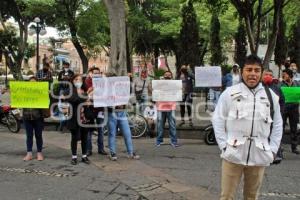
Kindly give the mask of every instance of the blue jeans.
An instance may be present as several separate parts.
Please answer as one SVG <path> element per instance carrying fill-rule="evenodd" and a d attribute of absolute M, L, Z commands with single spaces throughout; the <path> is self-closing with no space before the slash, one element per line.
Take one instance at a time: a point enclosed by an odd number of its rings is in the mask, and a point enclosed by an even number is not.
<path fill-rule="evenodd" d="M 108 130 L 109 128 L 108 137 L 108 144 L 110 152 L 111 153 L 115 153 L 116 155 L 116 138 L 117 128 L 120 128 L 121 131 L 123 136 L 127 151 L 128 154 L 132 154 L 133 152 L 133 146 L 132 142 L 131 133 L 128 121 L 126 114 L 126 112 L 122 111 L 118 112 L 109 112 L 108 115 Z"/>
<path fill-rule="evenodd" d="M 143 113 L 145 109 L 146 105 L 148 101 L 148 96 L 146 95 L 142 95 L 142 98 L 141 99 L 137 101 L 139 110 L 137 111 L 141 112 L 139 113 L 143 115 Z"/>
<path fill-rule="evenodd" d="M 26 138 L 27 152 L 32 152 L 33 140 L 33 135 L 35 135 L 36 140 L 37 152 L 42 152 L 43 142 L 42 134 L 43 128 L 43 120 L 41 117 L 40 119 L 32 120 L 24 120 L 24 124 L 26 131 Z"/>
<path fill-rule="evenodd" d="M 103 134 L 104 136 L 104 129 L 103 131 L 104 123 L 103 125 L 104 119 L 100 118 L 95 119 L 97 120 L 97 128 L 96 128 L 98 132 L 97 144 L 98 148 L 98 152 L 104 151 L 104 145 L 103 143 L 104 139 Z M 88 133 L 87 142 L 87 149 L 88 151 L 92 151 L 92 140 L 93 130 L 95 129 L 90 129 Z"/>
<path fill-rule="evenodd" d="M 169 133 L 171 141 L 171 143 L 176 144 L 177 144 L 176 127 L 175 115 L 175 111 L 158 111 L 157 116 L 157 136 L 156 143 L 158 144 L 163 142 L 163 139 L 164 125 L 166 121 L 166 119 L 168 119 L 169 127 Z"/>

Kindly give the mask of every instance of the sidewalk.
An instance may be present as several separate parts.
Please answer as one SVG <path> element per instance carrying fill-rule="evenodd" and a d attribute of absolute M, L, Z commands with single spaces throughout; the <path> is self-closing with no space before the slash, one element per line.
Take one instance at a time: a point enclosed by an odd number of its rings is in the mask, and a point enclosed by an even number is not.
<path fill-rule="evenodd" d="M 152 200 L 195 199 L 212 200 L 217 199 L 217 195 L 209 192 L 207 188 L 191 184 L 192 183 L 179 178 L 178 174 L 168 170 L 161 166 L 169 160 L 168 156 L 173 156 L 177 164 L 181 163 L 179 159 L 187 157 L 184 148 L 176 150 L 170 147 L 169 145 L 155 150 L 152 141 L 146 139 L 135 141 L 136 147 L 142 158 L 141 160 L 128 160 L 124 151 L 123 153 L 124 145 L 122 139 L 118 138 L 119 156 L 118 161 L 114 162 L 105 157 L 96 154 L 90 157 L 92 163 L 88 165 L 81 163 L 75 166 L 70 165 L 70 152 L 69 148 L 70 138 L 70 134 L 61 134 L 49 131 L 44 132 L 44 150 L 45 160 L 41 162 L 34 160 L 27 162 L 22 161 L 25 151 L 25 143 L 23 130 L 18 134 L 11 134 L 1 130 L 0 140 L 1 139 L 0 147 L 2 150 L 0 154 L 0 175 L 2 180 L 0 184 L 0 194 L 2 200 L 15 199 L 54 199 L 58 200 L 63 199 L 70 199 L 74 200 L 79 199 L 117 199 Z M 191 141 L 185 140 L 186 144 L 190 144 L 188 148 L 199 146 L 199 141 Z M 193 164 L 189 167 L 196 167 Z M 172 164 L 168 167 L 176 166 Z M 26 186 L 30 183 L 30 187 Z"/>
<path fill-rule="evenodd" d="M 46 200 L 50 199 L 61 200 L 80 200 L 85 199 L 94 200 L 155 200 L 217 200 L 220 192 L 221 165 L 220 152 L 217 146 L 206 146 L 202 140 L 181 139 L 181 147 L 174 149 L 168 144 L 169 140 L 165 138 L 165 144 L 158 148 L 154 146 L 155 140 L 142 138 L 133 141 L 137 153 L 141 156 L 141 160 L 128 160 L 126 156 L 123 138 L 117 137 L 117 149 L 118 161 L 114 162 L 103 156 L 94 153 L 90 158 L 92 163 L 88 165 L 81 163 L 75 166 L 70 165 L 70 134 L 62 134 L 51 131 L 44 131 L 44 150 L 45 160 L 41 162 L 35 160 L 23 163 L 22 159 L 25 153 L 25 143 L 24 130 L 17 134 L 13 134 L 0 127 L 0 146 L 1 150 L 0 155 L 0 192 L 1 200 L 11 200 L 20 199 L 24 200 L 41 199 Z M 288 145 L 283 145 L 285 158 L 280 165 L 274 165 L 267 168 L 259 199 L 267 200 L 300 199 L 299 188 L 300 173 L 299 166 L 300 162 L 299 156 L 291 153 Z M 237 199 L 242 199 L 242 187 L 238 188 Z M 93 137 L 93 144 L 96 145 L 96 137 Z M 105 137 L 105 146 L 107 143 L 107 137 Z"/>

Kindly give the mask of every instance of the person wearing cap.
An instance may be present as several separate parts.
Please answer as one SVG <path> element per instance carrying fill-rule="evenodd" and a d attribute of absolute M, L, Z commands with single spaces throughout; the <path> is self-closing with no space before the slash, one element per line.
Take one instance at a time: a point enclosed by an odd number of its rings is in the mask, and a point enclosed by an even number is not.
<path fill-rule="evenodd" d="M 297 125 L 299 122 L 299 103 L 285 103 L 283 115 L 283 126 L 285 129 L 286 122 L 288 118 L 289 120 L 290 128 L 291 148 L 292 152 L 298 155 L 300 153 L 298 149 L 297 148 L 298 142 L 297 129 Z M 283 80 L 281 84 L 281 87 L 298 87 L 300 86 L 297 82 L 293 80 L 293 71 L 290 69 L 285 69 L 282 74 L 282 78 Z"/>
<path fill-rule="evenodd" d="M 241 77 L 239 69 L 240 68 L 238 64 L 234 64 L 232 68 L 231 75 L 232 73 L 232 85 L 235 85 L 241 82 Z"/>
<path fill-rule="evenodd" d="M 246 58 L 244 66 L 241 68 L 242 82 L 226 89 L 221 95 L 213 116 L 212 121 L 216 139 L 221 151 L 222 165 L 221 190 L 221 200 L 230 200 L 235 199 L 235 194 L 242 177 L 244 181 L 244 187 L 243 191 L 244 199 L 257 199 L 260 188 L 262 184 L 265 168 L 272 163 L 279 147 L 282 136 L 282 118 L 280 113 L 279 98 L 273 91 L 263 87 L 261 82 L 263 67 L 261 59 L 255 55 L 251 55 Z M 273 101 L 274 114 L 272 116 L 270 106 Z"/>

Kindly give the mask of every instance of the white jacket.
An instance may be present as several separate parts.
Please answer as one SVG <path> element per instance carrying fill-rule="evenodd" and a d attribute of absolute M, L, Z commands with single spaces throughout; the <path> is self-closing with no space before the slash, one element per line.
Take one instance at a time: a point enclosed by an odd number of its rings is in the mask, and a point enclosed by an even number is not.
<path fill-rule="evenodd" d="M 273 91 L 271 91 L 274 107 L 274 116 L 272 121 L 270 111 L 270 103 L 264 88 L 261 83 L 256 88 L 251 90 L 243 83 L 240 83 L 226 89 L 221 95 L 214 113 L 212 121 L 216 137 L 219 147 L 222 151 L 221 157 L 226 160 L 233 163 L 251 166 L 268 166 L 273 160 L 273 153 L 277 153 L 282 137 L 282 118 L 280 113 L 279 98 Z M 273 126 L 271 136 L 270 133 L 270 127 L 273 120 Z"/>

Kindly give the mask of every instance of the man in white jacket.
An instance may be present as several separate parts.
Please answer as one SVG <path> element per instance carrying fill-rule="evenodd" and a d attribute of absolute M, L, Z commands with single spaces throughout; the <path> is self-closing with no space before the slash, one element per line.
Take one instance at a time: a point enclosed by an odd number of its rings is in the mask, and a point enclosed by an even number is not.
<path fill-rule="evenodd" d="M 262 183 L 265 167 L 271 165 L 279 147 L 282 135 L 282 118 L 280 112 L 279 99 L 277 95 L 269 89 L 272 99 L 268 98 L 267 90 L 262 86 L 261 81 L 263 66 L 260 58 L 254 55 L 250 55 L 246 59 L 245 63 L 241 70 L 242 76 L 242 82 L 226 89 L 221 95 L 212 120 L 216 138 L 221 152 L 222 163 L 221 200 L 228 200 L 234 199 L 236 191 L 241 178 L 244 174 L 244 199 L 251 200 L 257 199 L 259 189 Z M 269 100 L 273 100 L 273 107 L 272 105 Z"/>

